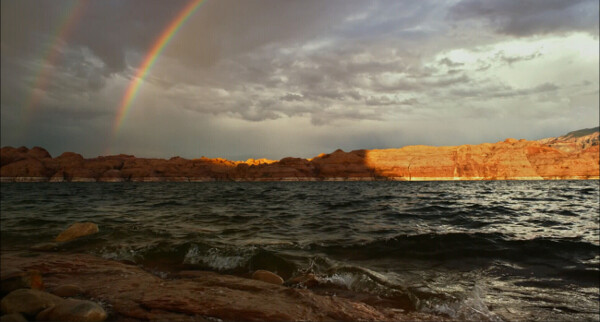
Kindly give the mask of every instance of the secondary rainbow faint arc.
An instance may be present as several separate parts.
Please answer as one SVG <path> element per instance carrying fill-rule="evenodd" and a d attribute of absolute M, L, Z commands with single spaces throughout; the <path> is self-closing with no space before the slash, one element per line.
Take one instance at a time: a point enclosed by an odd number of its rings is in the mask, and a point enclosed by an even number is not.
<path fill-rule="evenodd" d="M 42 56 L 42 63 L 36 73 L 30 93 L 25 101 L 24 105 L 25 121 L 27 121 L 34 108 L 39 102 L 42 96 L 36 89 L 46 90 L 51 74 L 52 69 L 46 67 L 49 66 L 54 66 L 60 56 L 60 48 L 61 48 L 76 24 L 80 19 L 88 1 L 79 0 L 74 2 L 68 7 L 64 11 L 57 28 L 56 28 L 44 50 Z"/>
<path fill-rule="evenodd" d="M 130 83 L 120 103 L 114 124 L 113 131 L 113 136 L 116 136 L 136 97 L 143 80 L 158 58 L 163 50 L 177 32 L 187 20 L 200 6 L 206 0 L 193 0 L 188 3 L 169 24 L 163 31 L 154 43 L 142 63 L 133 79 Z"/>

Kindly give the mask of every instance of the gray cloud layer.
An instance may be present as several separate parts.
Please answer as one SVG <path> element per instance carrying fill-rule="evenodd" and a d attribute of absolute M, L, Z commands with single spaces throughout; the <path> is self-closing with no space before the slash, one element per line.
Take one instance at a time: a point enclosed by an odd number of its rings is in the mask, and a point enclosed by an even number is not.
<path fill-rule="evenodd" d="M 144 82 L 120 133 L 114 138 L 111 132 L 119 103 L 134 73 L 158 35 L 187 1 L 108 1 L 85 2 L 80 19 L 66 39 L 60 39 L 51 50 L 56 50 L 58 59 L 50 66 L 42 58 L 68 8 L 79 6 L 75 1 L 2 1 L 1 58 L 1 101 L 2 145 L 43 145 L 54 154 L 71 149 L 93 156 L 110 151 L 165 157 L 176 154 L 188 157 L 207 156 L 280 158 L 287 155 L 309 156 L 340 147 L 345 149 L 397 147 L 407 144 L 460 144 L 499 140 L 508 135 L 534 139 L 592 125 L 588 121 L 598 119 L 598 50 L 584 57 L 573 51 L 550 50 L 555 42 L 598 46 L 598 1 L 463 1 L 444 3 L 437 1 L 206 1 L 171 41 Z M 41 98 L 29 116 L 23 111 L 40 68 L 48 71 L 48 86 L 34 90 Z"/>

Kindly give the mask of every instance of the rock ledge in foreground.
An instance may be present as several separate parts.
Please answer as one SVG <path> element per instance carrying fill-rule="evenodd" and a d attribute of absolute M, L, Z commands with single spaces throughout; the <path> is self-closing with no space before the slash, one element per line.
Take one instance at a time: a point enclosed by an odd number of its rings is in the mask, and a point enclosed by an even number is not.
<path fill-rule="evenodd" d="M 198 271 L 186 278 L 165 279 L 147 272 L 139 267 L 84 254 L 65 254 L 43 253 L 35 257 L 23 257 L 16 253 L 1 253 L 2 263 L 24 270 L 37 269 L 43 274 L 45 283 L 49 289 L 68 284 L 76 285 L 85 290 L 85 296 L 101 301 L 111 308 L 111 319 L 120 320 L 155 320 L 202 321 L 213 318 L 235 321 L 358 321 L 405 321 L 446 320 L 442 317 L 416 312 L 406 314 L 384 307 L 375 307 L 365 303 L 334 296 L 319 295 L 305 289 L 296 289 L 251 279 L 209 272 Z M 55 319 L 49 315 L 52 310 L 57 315 L 60 309 L 56 308 L 41 315 L 40 318 Z M 60 319 L 67 319 L 61 315 Z"/>

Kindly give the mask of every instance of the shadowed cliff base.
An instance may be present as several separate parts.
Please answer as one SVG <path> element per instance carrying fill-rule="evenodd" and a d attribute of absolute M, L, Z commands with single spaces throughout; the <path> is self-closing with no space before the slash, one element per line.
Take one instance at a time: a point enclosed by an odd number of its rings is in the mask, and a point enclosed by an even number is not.
<path fill-rule="evenodd" d="M 414 181 L 435 180 L 542 180 L 565 179 L 596 179 L 600 178 L 599 157 L 599 135 L 598 128 L 570 132 L 564 136 L 533 141 L 508 139 L 502 142 L 471 145 L 437 147 L 417 145 L 395 149 L 357 150 L 350 152 L 339 150 L 310 159 L 288 157 L 277 161 L 263 159 L 242 161 L 202 158 L 189 160 L 179 157 L 164 159 L 137 158 L 131 155 L 101 156 L 85 160 L 81 155 L 68 151 L 53 159 L 44 148 L 3 147 L 0 152 L 0 176 L 3 182 L 70 182 L 177 181 L 185 182 L 204 181 L 361 181 L 384 180 Z"/>

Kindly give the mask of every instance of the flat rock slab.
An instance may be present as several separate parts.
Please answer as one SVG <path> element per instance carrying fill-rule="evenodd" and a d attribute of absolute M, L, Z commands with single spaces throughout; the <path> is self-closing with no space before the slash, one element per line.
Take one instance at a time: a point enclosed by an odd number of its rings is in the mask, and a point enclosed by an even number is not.
<path fill-rule="evenodd" d="M 93 234 L 98 233 L 99 230 L 97 225 L 93 223 L 89 222 L 82 223 L 75 223 L 70 226 L 64 231 L 57 236 L 55 240 L 57 242 L 64 242 L 76 239 L 85 236 Z"/>
<path fill-rule="evenodd" d="M 42 272 L 47 286 L 51 289 L 59 285 L 67 284 L 78 285 L 85 291 L 86 296 L 107 304 L 112 310 L 108 319 L 113 320 L 137 319 L 142 320 L 179 320 L 202 321 L 208 318 L 218 318 L 224 320 L 265 321 L 322 321 L 341 320 L 354 321 L 358 320 L 371 321 L 405 321 L 442 320 L 442 317 L 419 313 L 407 314 L 384 308 L 377 308 L 364 303 L 333 296 L 318 295 L 308 290 L 291 288 L 255 280 L 209 272 L 199 271 L 172 279 L 166 279 L 150 274 L 139 267 L 84 254 L 65 254 L 45 253 L 35 257 L 23 257 L 13 253 L 2 253 L 1 260 L 21 269 L 36 269 Z"/>

